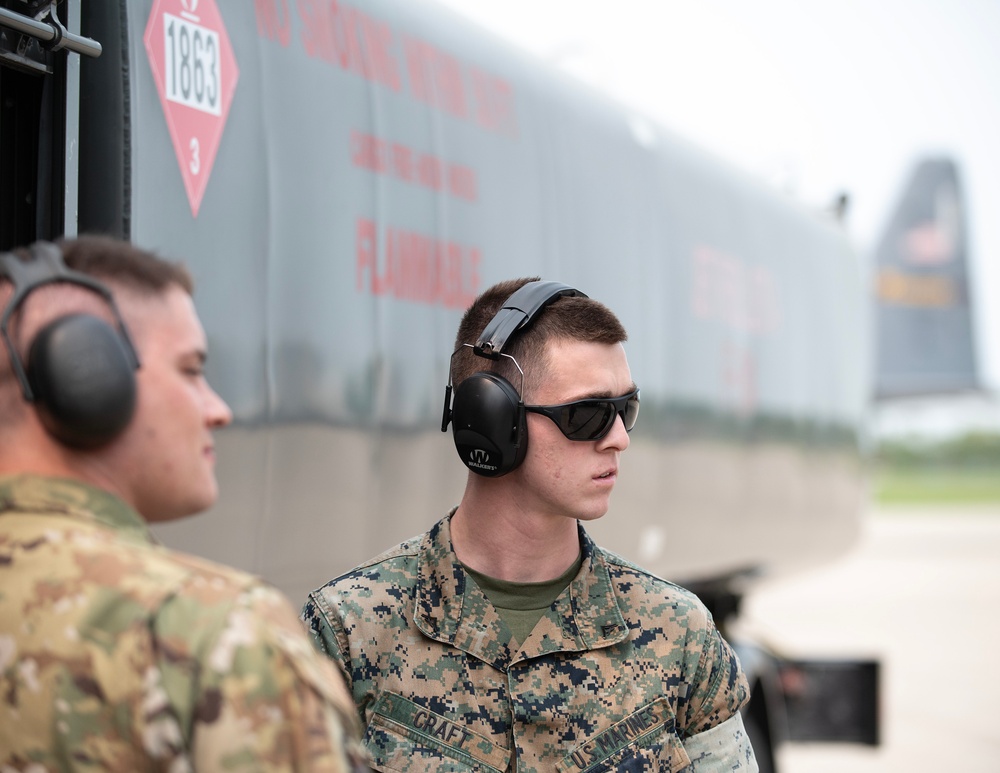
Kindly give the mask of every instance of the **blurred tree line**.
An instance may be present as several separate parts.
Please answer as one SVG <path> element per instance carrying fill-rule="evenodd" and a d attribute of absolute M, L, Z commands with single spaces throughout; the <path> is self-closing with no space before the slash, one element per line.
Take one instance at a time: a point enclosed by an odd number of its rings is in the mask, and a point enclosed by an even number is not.
<path fill-rule="evenodd" d="M 994 470 L 1000 477 L 1000 434 L 980 432 L 973 432 L 957 437 L 938 441 L 916 440 L 903 440 L 883 441 L 877 446 L 876 463 L 881 466 L 908 468 L 941 468 Z"/>
<path fill-rule="evenodd" d="M 964 435 L 935 441 L 919 438 L 904 440 L 883 440 L 876 447 L 874 458 L 874 497 L 881 504 L 1000 504 L 1000 433 L 984 432 L 971 432 Z"/>

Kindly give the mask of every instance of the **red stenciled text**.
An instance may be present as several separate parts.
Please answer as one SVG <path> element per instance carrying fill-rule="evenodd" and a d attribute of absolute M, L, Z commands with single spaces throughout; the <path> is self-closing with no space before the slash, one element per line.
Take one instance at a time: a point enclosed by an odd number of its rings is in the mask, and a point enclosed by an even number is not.
<path fill-rule="evenodd" d="M 397 34 L 390 24 L 339 0 L 254 0 L 258 34 L 263 39 L 274 41 L 287 48 L 293 39 L 293 6 L 298 18 L 299 39 L 307 56 L 398 92 L 402 92 L 405 83 L 412 98 L 429 107 L 474 124 L 486 130 L 513 137 L 518 135 L 515 90 L 507 80 L 461 59 L 431 42 L 409 34 Z"/>
<path fill-rule="evenodd" d="M 289 45 L 291 38 L 291 17 L 287 4 L 287 0 L 254 0 L 258 32 L 259 36 L 278 42 L 285 48 Z"/>
<path fill-rule="evenodd" d="M 513 88 L 506 80 L 471 66 L 469 71 L 475 110 L 475 120 L 482 128 L 516 137 L 518 131 Z"/>
<path fill-rule="evenodd" d="M 765 266 L 749 265 L 739 258 L 706 246 L 700 246 L 693 250 L 691 272 L 691 311 L 696 318 L 720 323 L 729 329 L 754 334 L 766 334 L 776 331 L 781 325 L 781 307 L 778 289 L 773 272 Z"/>
<path fill-rule="evenodd" d="M 422 186 L 435 191 L 446 191 L 457 198 L 475 202 L 477 198 L 477 180 L 475 170 L 467 166 L 443 160 L 432 154 L 418 151 L 405 144 L 388 140 L 361 131 L 352 131 L 350 138 L 350 154 L 352 163 L 357 167 L 380 174 L 392 176 L 405 182 Z"/>
<path fill-rule="evenodd" d="M 356 223 L 356 289 L 377 296 L 388 295 L 399 299 L 463 309 L 469 306 L 479 291 L 481 254 L 478 248 L 451 241 L 442 241 L 428 235 L 390 226 L 379 235 L 375 222 L 366 218 L 359 218 Z"/>
<path fill-rule="evenodd" d="M 306 54 L 360 75 L 367 80 L 379 83 L 395 91 L 401 89 L 401 78 L 392 29 L 388 24 L 352 7 L 333 0 L 297 0 L 297 6 L 303 23 L 301 34 Z"/>
<path fill-rule="evenodd" d="M 467 104 L 462 71 L 462 64 L 458 59 L 444 51 L 420 39 L 404 36 L 403 41 L 411 94 L 418 100 L 461 118 L 467 117 Z"/>

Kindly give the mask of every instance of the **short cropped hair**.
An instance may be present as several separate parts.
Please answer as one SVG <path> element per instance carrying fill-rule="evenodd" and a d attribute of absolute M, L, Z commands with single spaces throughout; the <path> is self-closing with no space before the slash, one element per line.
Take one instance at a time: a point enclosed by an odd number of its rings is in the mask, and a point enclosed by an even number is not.
<path fill-rule="evenodd" d="M 509 357 L 494 360 L 477 356 L 467 344 L 474 345 L 482 332 L 512 294 L 530 281 L 538 281 L 537 276 L 498 282 L 477 297 L 466 311 L 459 325 L 451 367 L 451 380 L 454 387 L 476 372 L 489 371 L 502 376 L 521 392 L 530 394 L 543 379 L 546 369 L 546 345 L 552 340 L 561 340 L 608 344 L 622 343 L 627 340 L 626 330 L 613 312 L 600 302 L 587 297 L 564 296 L 555 300 L 542 311 L 531 326 L 511 337 L 504 348 L 504 353 L 514 358 L 524 374 L 522 392 L 522 377 Z"/>
<path fill-rule="evenodd" d="M 192 295 L 194 283 L 190 273 L 183 264 L 163 259 L 153 252 L 138 247 L 128 242 L 102 235 L 84 235 L 74 239 L 57 241 L 67 267 L 103 281 L 118 283 L 141 294 L 162 292 L 173 283 Z"/>

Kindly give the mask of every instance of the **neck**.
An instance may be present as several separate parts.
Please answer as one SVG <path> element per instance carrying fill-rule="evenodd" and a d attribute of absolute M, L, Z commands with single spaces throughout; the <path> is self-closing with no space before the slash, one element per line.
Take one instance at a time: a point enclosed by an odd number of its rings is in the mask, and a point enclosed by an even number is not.
<path fill-rule="evenodd" d="M 508 486 L 484 485 L 471 481 L 451 522 L 451 537 L 458 559 L 467 566 L 490 577 L 513 582 L 545 582 L 561 576 L 577 559 L 580 549 L 577 521 L 573 518 L 533 512 L 520 507 Z M 483 481 L 488 484 L 502 483 L 495 481 Z"/>
<path fill-rule="evenodd" d="M 72 479 L 101 488 L 124 499 L 126 498 L 98 452 L 83 453 L 67 448 L 51 438 L 36 422 L 26 421 L 5 432 L 0 447 L 0 476 L 26 474 Z"/>

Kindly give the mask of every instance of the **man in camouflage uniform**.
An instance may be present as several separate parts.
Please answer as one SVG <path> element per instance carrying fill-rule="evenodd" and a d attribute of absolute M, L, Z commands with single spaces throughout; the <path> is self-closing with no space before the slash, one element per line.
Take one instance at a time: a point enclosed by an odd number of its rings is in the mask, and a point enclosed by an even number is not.
<path fill-rule="evenodd" d="M 757 765 L 738 712 L 750 695 L 736 656 L 717 630 L 708 611 L 694 595 L 594 545 L 582 523 L 604 516 L 638 409 L 638 396 L 621 343 L 627 337 L 618 319 L 602 305 L 554 283 L 518 280 L 493 286 L 474 302 L 461 322 L 451 369 L 455 403 L 445 418 L 454 418 L 456 445 L 471 472 L 460 505 L 425 534 L 380 555 L 310 594 L 302 613 L 321 646 L 340 665 L 366 727 L 365 742 L 375 769 L 397 771 L 515 771 L 526 773 L 589 771 L 757 771 Z M 515 462 L 492 463 L 494 451 L 504 458 L 504 431 L 518 426 Z M 483 427 L 510 405 L 512 420 L 497 420 L 498 436 Z M 497 443 L 468 440 L 474 431 Z"/>
<path fill-rule="evenodd" d="M 314 648 L 289 602 L 275 590 L 247 574 L 165 549 L 155 542 L 146 523 L 179 518 L 209 507 L 216 497 L 212 431 L 229 423 L 232 413 L 203 378 L 206 340 L 191 298 L 191 278 L 183 268 L 111 238 L 86 237 L 56 246 L 44 243 L 0 256 L 0 301 L 7 352 L 0 363 L 0 771 L 106 770 L 347 771 L 363 769 L 357 718 L 337 671 Z M 89 403 L 101 404 L 104 372 L 124 375 L 125 392 L 90 418 Z M 84 419 L 63 404 L 82 388 Z M 113 293 L 113 302 L 87 283 L 95 279 Z"/>

